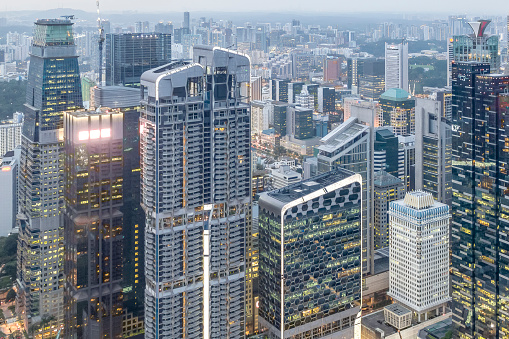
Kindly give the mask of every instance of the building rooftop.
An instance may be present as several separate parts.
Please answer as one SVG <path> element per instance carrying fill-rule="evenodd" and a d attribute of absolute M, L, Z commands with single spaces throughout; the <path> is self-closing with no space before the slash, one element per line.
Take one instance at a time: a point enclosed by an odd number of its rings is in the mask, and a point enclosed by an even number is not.
<path fill-rule="evenodd" d="M 448 318 L 448 319 L 438 322 L 423 329 L 419 331 L 419 333 L 418 337 L 421 338 L 434 339 L 438 339 L 445 338 L 446 335 L 448 331 L 452 330 L 452 318 Z"/>
<path fill-rule="evenodd" d="M 429 193 L 421 191 L 414 191 L 406 194 L 405 199 L 394 201 L 390 203 L 390 209 L 389 213 L 393 215 L 400 215 L 402 214 L 415 220 L 420 222 L 422 219 L 449 217 L 449 206 L 434 200 L 433 196 Z"/>
<path fill-rule="evenodd" d="M 411 94 L 406 91 L 402 89 L 398 88 L 392 88 L 383 93 L 380 97 L 382 99 L 396 101 L 404 101 L 410 99 L 411 99 Z"/>
<path fill-rule="evenodd" d="M 380 309 L 380 311 L 369 314 L 370 315 L 363 316 L 361 321 L 362 325 L 374 331 L 378 329 L 384 333 L 385 337 L 397 333 L 397 329 L 389 325 L 385 322 L 384 311 Z"/>
<path fill-rule="evenodd" d="M 80 109 L 75 111 L 71 111 L 67 112 L 68 114 L 79 118 L 80 117 L 87 117 L 93 115 L 101 115 L 118 114 L 122 114 L 122 112 L 118 109 L 113 109 L 105 107 L 102 107 L 95 110 Z"/>
<path fill-rule="evenodd" d="M 321 139 L 322 145 L 318 147 L 319 150 L 328 152 L 332 152 L 337 149 L 344 145 L 353 139 L 369 129 L 369 126 L 359 124 L 357 118 L 352 117 L 339 126 Z"/>
<path fill-rule="evenodd" d="M 385 171 L 379 171 L 374 174 L 374 185 L 380 187 L 386 187 L 400 184 L 404 183 L 400 179 L 390 174 Z"/>
<path fill-rule="evenodd" d="M 423 209 L 428 208 L 433 205 L 435 201 L 432 194 L 422 191 L 411 191 L 413 192 L 409 192 L 405 195 L 404 202 L 405 204 L 419 210 Z"/>
<path fill-rule="evenodd" d="M 266 199 L 271 200 L 277 205 L 282 208 L 287 203 L 296 200 L 316 191 L 325 189 L 327 187 L 335 183 L 355 175 L 353 172 L 342 169 L 338 169 L 311 178 L 270 192 L 264 193 Z"/>
<path fill-rule="evenodd" d="M 387 310 L 397 315 L 398 316 L 402 316 L 413 312 L 400 304 L 394 303 L 385 307 Z"/>

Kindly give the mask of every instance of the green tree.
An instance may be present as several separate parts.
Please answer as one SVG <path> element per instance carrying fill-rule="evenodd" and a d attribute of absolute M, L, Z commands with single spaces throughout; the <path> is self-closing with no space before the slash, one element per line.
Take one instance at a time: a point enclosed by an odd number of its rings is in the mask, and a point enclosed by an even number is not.
<path fill-rule="evenodd" d="M 26 100 L 26 89 L 27 81 L 10 81 L 8 82 L 0 82 L 0 120 L 12 118 L 12 114 L 17 111 L 24 112 L 24 104 Z"/>
<path fill-rule="evenodd" d="M 16 296 L 16 291 L 15 293 L 14 289 L 10 289 L 7 294 L 5 300 L 6 302 L 10 302 L 15 300 Z"/>

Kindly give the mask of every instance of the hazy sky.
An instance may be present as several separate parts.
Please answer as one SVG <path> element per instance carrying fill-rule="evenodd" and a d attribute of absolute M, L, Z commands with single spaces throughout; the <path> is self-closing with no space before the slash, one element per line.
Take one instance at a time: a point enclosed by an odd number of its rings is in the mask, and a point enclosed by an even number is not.
<path fill-rule="evenodd" d="M 505 15 L 509 12 L 509 0 L 490 0 L 486 1 L 472 0 L 350 0 L 101 0 L 101 10 L 118 12 L 127 11 L 150 12 L 212 11 L 226 12 L 231 11 L 257 11 L 302 12 L 318 11 L 327 13 L 347 11 L 352 12 L 372 11 L 397 12 L 412 12 L 471 13 Z M 95 0 L 1 0 L 0 11 L 29 10 L 44 10 L 56 8 L 70 8 L 84 10 L 90 12 L 95 11 Z"/>

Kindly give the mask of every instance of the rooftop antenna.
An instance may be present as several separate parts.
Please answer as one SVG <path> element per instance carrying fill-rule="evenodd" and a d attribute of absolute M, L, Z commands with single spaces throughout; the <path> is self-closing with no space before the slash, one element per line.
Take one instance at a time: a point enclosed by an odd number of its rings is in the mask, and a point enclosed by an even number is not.
<path fill-rule="evenodd" d="M 61 17 L 67 20 L 74 20 L 75 18 L 75 16 L 73 15 L 62 15 Z"/>
<path fill-rule="evenodd" d="M 98 17 L 97 22 L 99 34 L 98 47 L 99 45 L 99 65 L 98 70 L 99 80 L 98 82 L 99 86 L 102 86 L 102 60 L 103 48 L 103 44 L 105 40 L 104 34 L 104 30 L 101 19 L 100 14 L 99 0 L 96 0 L 96 4 L 97 12 Z"/>

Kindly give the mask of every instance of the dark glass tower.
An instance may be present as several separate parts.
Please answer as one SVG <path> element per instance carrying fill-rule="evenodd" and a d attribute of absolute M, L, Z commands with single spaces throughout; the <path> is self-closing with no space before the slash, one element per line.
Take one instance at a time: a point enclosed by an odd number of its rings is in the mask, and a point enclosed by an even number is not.
<path fill-rule="evenodd" d="M 143 73 L 153 68 L 158 67 L 170 62 L 171 58 L 171 34 L 151 33 L 152 34 L 136 33 L 124 34 L 108 34 L 106 37 L 106 86 L 114 85 L 133 86 L 138 87 L 140 84 L 140 78 Z"/>
<path fill-rule="evenodd" d="M 140 156 L 139 143 L 140 93 L 139 89 L 119 86 L 102 86 L 93 89 L 93 100 L 91 106 L 95 108 L 101 107 L 118 108 L 123 114 L 123 202 L 121 210 L 123 215 L 123 236 L 124 240 L 123 271 L 123 302 L 127 312 L 140 319 L 144 316 L 144 291 L 145 287 L 144 270 L 144 237 L 145 215 L 140 204 Z M 138 329 L 133 326 L 129 326 L 134 333 Z"/>
<path fill-rule="evenodd" d="M 123 114 L 119 111 L 105 111 L 90 111 L 82 110 L 65 113 L 64 180 L 65 213 L 64 218 L 65 268 L 65 338 L 122 338 L 122 311 L 123 216 L 122 212 L 123 196 Z"/>
<path fill-rule="evenodd" d="M 452 104 L 453 158 L 452 174 L 453 178 L 452 222 L 451 235 L 452 259 L 453 323 L 455 327 L 454 335 L 458 338 L 504 338 L 509 336 L 509 323 L 506 315 L 509 297 L 509 259 L 506 255 L 509 250 L 508 236 L 509 224 L 509 197 L 508 160 L 507 151 L 509 126 L 507 128 L 509 76 L 488 74 L 490 70 L 490 65 L 473 62 L 453 63 L 453 100 Z"/>
<path fill-rule="evenodd" d="M 23 130 L 19 182 L 19 212 L 18 216 L 19 234 L 18 246 L 17 313 L 26 328 L 42 322 L 47 323 L 39 331 L 39 335 L 55 336 L 63 324 L 64 316 L 63 293 L 64 284 L 63 265 L 63 226 L 61 213 L 63 209 L 63 171 L 61 154 L 63 143 L 63 111 L 82 107 L 82 97 L 79 67 L 73 37 L 72 22 L 68 20 L 39 20 L 35 23 L 34 38 L 31 53 L 25 109 L 25 121 Z"/>

